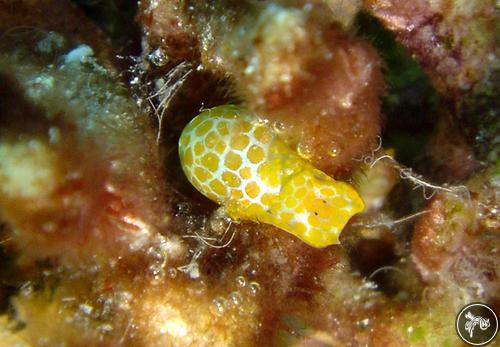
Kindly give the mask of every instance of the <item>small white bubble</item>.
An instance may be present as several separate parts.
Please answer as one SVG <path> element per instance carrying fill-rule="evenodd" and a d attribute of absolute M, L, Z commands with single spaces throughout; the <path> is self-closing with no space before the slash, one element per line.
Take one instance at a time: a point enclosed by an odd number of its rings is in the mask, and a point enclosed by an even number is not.
<path fill-rule="evenodd" d="M 161 66 L 165 65 L 168 61 L 168 59 L 167 57 L 161 48 L 157 48 L 157 49 L 150 53 L 148 56 L 149 61 L 153 64 L 157 66 Z"/>
<path fill-rule="evenodd" d="M 171 278 L 175 278 L 177 275 L 177 271 L 178 273 L 177 269 L 173 268 L 169 268 L 167 274 L 168 272 L 168 276 Z"/>
<path fill-rule="evenodd" d="M 48 132 L 49 136 L 49 140 L 51 144 L 55 144 L 59 142 L 61 138 L 61 133 L 58 127 L 50 127 Z"/>
<path fill-rule="evenodd" d="M 220 297 L 216 298 L 212 301 L 212 306 L 211 308 L 214 314 L 219 315 L 223 314 L 226 308 L 226 301 L 224 298 Z"/>
<path fill-rule="evenodd" d="M 280 133 L 282 133 L 286 128 L 285 124 L 283 122 L 279 121 L 274 121 L 272 125 L 273 128 L 275 132 Z"/>
<path fill-rule="evenodd" d="M 357 325 L 362 328 L 367 328 L 369 326 L 370 322 L 369 318 L 366 318 L 357 322 Z"/>
<path fill-rule="evenodd" d="M 159 263 L 154 263 L 153 265 L 149 266 L 148 271 L 149 269 L 149 274 L 151 275 L 154 280 L 158 280 L 162 278 L 164 275 L 164 271 L 163 264 Z"/>
<path fill-rule="evenodd" d="M 297 152 L 299 155 L 300 156 L 305 159 L 308 160 L 312 157 L 312 149 L 309 144 L 303 143 L 299 143 L 297 147 Z"/>
<path fill-rule="evenodd" d="M 44 232 L 51 233 L 55 231 L 57 227 L 57 225 L 55 223 L 51 222 L 47 222 L 42 224 L 42 229 Z"/>
<path fill-rule="evenodd" d="M 93 307 L 87 304 L 80 304 L 79 306 L 79 310 L 83 312 L 84 314 L 89 315 L 92 313 L 93 309 Z"/>
<path fill-rule="evenodd" d="M 246 278 L 243 276 L 238 276 L 236 279 L 236 283 L 239 289 L 240 288 L 244 288 L 246 285 Z"/>
<path fill-rule="evenodd" d="M 238 291 L 236 291 L 229 294 L 228 300 L 231 304 L 235 306 L 239 306 L 242 303 L 243 299 L 241 295 Z"/>
<path fill-rule="evenodd" d="M 257 282 L 251 282 L 248 286 L 249 290 L 251 295 L 255 295 L 254 296 L 258 294 L 260 290 L 260 284 Z"/>
<path fill-rule="evenodd" d="M 108 333 L 112 331 L 113 331 L 113 326 L 110 324 L 106 323 L 98 326 L 98 330 L 102 331 L 100 332 Z"/>
<path fill-rule="evenodd" d="M 332 147 L 328 153 L 331 157 L 335 157 L 339 155 L 340 151 L 338 148 L 334 147 L 333 148 Z"/>

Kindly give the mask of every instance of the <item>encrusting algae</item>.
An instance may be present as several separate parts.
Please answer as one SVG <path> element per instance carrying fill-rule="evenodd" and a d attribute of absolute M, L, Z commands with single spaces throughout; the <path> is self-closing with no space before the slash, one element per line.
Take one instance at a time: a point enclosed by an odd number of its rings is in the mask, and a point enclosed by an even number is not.
<path fill-rule="evenodd" d="M 483 301 L 500 313 L 500 187 L 495 83 L 499 65 L 492 26 L 498 15 L 493 0 L 464 2 L 327 0 L 211 1 L 175 0 L 134 1 L 0 0 L 0 346 L 159 346 L 455 346 L 461 344 L 454 322 L 464 304 Z"/>
<path fill-rule="evenodd" d="M 364 204 L 356 191 L 348 184 L 336 181 L 311 165 L 283 143 L 267 123 L 234 105 L 227 105 L 206 110 L 196 117 L 186 126 L 179 140 L 179 152 L 183 169 L 190 182 L 202 193 L 209 198 L 224 206 L 228 215 L 234 219 L 246 219 L 274 225 L 291 233 L 310 245 L 317 247 L 324 247 L 338 242 L 338 235 L 350 218 L 364 209 Z"/>

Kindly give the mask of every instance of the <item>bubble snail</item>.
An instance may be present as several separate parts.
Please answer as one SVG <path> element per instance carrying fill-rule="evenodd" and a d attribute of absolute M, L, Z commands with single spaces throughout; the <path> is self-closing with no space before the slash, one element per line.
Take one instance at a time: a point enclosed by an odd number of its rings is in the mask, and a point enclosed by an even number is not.
<path fill-rule="evenodd" d="M 205 196 L 223 206 L 228 216 L 235 220 L 248 220 L 271 224 L 294 235 L 311 246 L 322 247 L 337 243 L 339 234 L 351 217 L 364 209 L 364 203 L 353 187 L 346 183 L 337 181 L 315 168 L 280 140 L 274 130 L 264 121 L 235 105 L 225 105 L 206 110 L 192 120 L 184 129 L 179 140 L 179 154 L 183 171 L 192 185 Z"/>

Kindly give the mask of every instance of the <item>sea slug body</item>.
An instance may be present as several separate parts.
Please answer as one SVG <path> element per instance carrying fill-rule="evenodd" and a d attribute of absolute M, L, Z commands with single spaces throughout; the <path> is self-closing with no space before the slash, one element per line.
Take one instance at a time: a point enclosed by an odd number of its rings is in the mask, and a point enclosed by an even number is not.
<path fill-rule="evenodd" d="M 224 206 L 226 213 L 234 220 L 248 220 L 271 224 L 293 234 L 311 246 L 322 247 L 337 243 L 339 234 L 351 217 L 364 209 L 364 203 L 353 187 L 346 183 L 337 181 L 315 168 L 283 143 L 268 124 L 251 113 L 233 105 L 225 105 L 206 110 L 192 120 L 184 129 L 179 140 L 179 153 L 183 170 L 191 184 L 206 197 Z"/>

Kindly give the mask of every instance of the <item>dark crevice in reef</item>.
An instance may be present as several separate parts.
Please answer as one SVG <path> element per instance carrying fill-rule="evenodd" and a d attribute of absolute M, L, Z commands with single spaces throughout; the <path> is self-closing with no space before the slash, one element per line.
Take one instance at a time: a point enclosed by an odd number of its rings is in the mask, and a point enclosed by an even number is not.
<path fill-rule="evenodd" d="M 71 0 L 84 11 L 86 15 L 98 25 L 108 36 L 112 41 L 112 45 L 117 53 L 125 56 L 130 55 L 139 56 L 141 51 L 141 30 L 135 18 L 138 12 L 138 3 L 135 1 L 119 0 Z"/>
<path fill-rule="evenodd" d="M 28 101 L 24 95 L 21 87 L 18 82 L 9 76 L 0 73 L 0 130 L 8 129 L 20 133 L 36 134 L 47 133 L 50 126 L 47 121 L 44 115 L 44 111 L 40 109 Z"/>
<path fill-rule="evenodd" d="M 357 17 L 356 24 L 358 34 L 366 39 L 376 48 L 384 62 L 383 72 L 386 89 L 382 99 L 382 113 L 385 119 L 382 137 L 385 148 L 394 148 L 396 159 L 407 166 L 412 166 L 426 145 L 430 134 L 433 130 L 438 112 L 438 96 L 429 79 L 418 62 L 414 59 L 406 48 L 395 40 L 395 35 L 383 27 L 381 23 L 367 12 L 361 11 Z"/>

